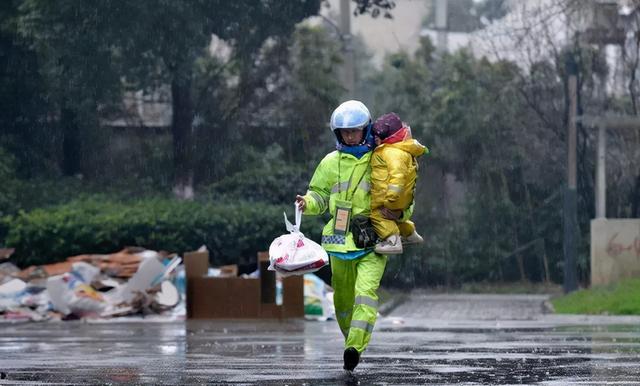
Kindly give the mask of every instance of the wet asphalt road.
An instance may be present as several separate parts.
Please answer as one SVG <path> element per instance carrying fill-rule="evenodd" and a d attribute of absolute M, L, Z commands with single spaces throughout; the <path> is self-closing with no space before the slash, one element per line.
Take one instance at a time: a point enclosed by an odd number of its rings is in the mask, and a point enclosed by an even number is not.
<path fill-rule="evenodd" d="M 609 317 L 563 316 L 543 314 L 544 296 L 432 296 L 415 294 L 387 316 L 379 319 L 371 344 L 355 372 L 351 375 L 342 370 L 342 340 L 336 322 L 289 321 L 283 322 L 221 321 L 95 323 L 73 322 L 16 324 L 0 324 L 0 384 L 286 384 L 290 385 L 381 384 L 536 384 L 565 385 L 640 384 L 640 317 Z"/>

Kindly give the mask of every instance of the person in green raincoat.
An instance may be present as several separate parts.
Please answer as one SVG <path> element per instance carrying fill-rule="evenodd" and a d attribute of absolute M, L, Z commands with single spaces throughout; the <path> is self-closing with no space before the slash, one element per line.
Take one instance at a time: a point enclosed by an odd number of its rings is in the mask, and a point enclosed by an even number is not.
<path fill-rule="evenodd" d="M 387 257 L 374 252 L 373 247 L 363 249 L 356 246 L 350 225 L 350 220 L 357 216 L 370 217 L 371 152 L 375 145 L 372 133 L 372 122 L 370 112 L 361 101 L 350 100 L 343 103 L 335 109 L 331 117 L 330 127 L 336 137 L 336 150 L 325 156 L 318 165 L 310 182 L 306 195 L 296 197 L 296 203 L 302 210 L 304 215 L 320 215 L 328 210 L 332 218 L 323 228 L 321 245 L 329 253 L 332 276 L 332 286 L 334 290 L 334 302 L 338 324 L 345 338 L 344 369 L 351 371 L 356 367 L 371 338 L 378 311 L 378 299 L 377 290 L 387 262 Z M 401 215 L 406 216 L 411 214 L 383 209 L 384 215 L 390 219 L 397 219 Z"/>

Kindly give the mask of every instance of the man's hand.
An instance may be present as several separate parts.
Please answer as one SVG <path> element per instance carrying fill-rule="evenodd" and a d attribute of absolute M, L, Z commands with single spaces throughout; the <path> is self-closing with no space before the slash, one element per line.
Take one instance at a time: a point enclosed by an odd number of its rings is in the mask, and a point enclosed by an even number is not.
<path fill-rule="evenodd" d="M 402 211 L 400 210 L 393 210 L 383 207 L 379 209 L 384 218 L 396 221 L 400 219 L 402 215 Z"/>
<path fill-rule="evenodd" d="M 303 214 L 306 207 L 306 202 L 303 196 L 297 195 L 296 198 L 295 202 L 298 207 L 301 211 Z"/>

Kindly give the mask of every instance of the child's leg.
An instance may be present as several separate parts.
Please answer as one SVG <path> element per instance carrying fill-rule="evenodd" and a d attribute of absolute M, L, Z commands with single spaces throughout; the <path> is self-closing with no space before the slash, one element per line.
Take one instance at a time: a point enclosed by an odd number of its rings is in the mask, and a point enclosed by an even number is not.
<path fill-rule="evenodd" d="M 403 250 L 398 226 L 395 221 L 384 218 L 379 208 L 373 210 L 370 217 L 375 230 L 381 241 L 376 244 L 374 251 L 379 254 L 384 255 L 397 254 L 401 254 Z"/>
<path fill-rule="evenodd" d="M 406 222 L 397 223 L 401 233 L 403 243 L 412 244 L 419 244 L 424 242 L 424 239 L 417 233 L 414 222 L 409 221 L 404 221 Z"/>
<path fill-rule="evenodd" d="M 399 228 L 400 235 L 403 237 L 407 237 L 413 234 L 413 232 L 417 230 L 416 229 L 415 225 L 412 221 L 408 220 L 406 221 L 397 223 L 397 227 Z"/>
<path fill-rule="evenodd" d="M 380 208 L 372 208 L 370 219 L 375 231 L 379 238 L 384 240 L 393 234 L 399 234 L 400 232 L 398 225 L 395 221 L 384 218 L 380 211 Z"/>

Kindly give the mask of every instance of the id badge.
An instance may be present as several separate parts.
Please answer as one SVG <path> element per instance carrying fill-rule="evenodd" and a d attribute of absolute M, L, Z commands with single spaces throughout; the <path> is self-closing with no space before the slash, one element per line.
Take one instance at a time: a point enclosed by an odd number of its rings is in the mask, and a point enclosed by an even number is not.
<path fill-rule="evenodd" d="M 333 233 L 336 235 L 344 235 L 348 232 L 351 213 L 352 205 L 351 201 L 346 201 L 336 200 L 336 213 L 335 217 Z"/>

